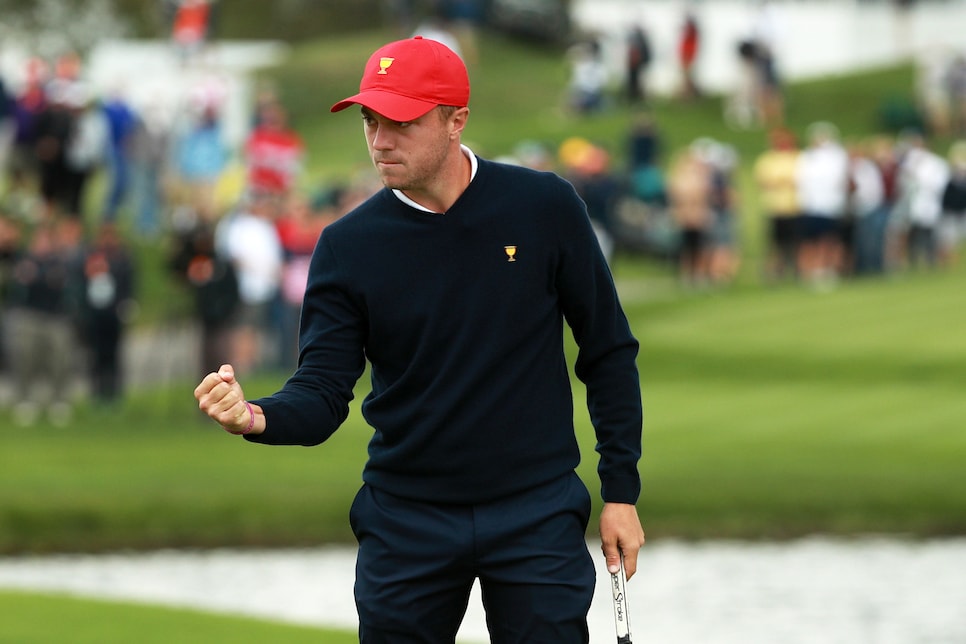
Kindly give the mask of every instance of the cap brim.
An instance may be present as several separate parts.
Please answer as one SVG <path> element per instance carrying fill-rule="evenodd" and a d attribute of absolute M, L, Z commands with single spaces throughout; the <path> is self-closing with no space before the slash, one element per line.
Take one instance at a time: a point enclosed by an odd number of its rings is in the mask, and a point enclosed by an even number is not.
<path fill-rule="evenodd" d="M 434 102 L 417 99 L 389 92 L 377 90 L 368 90 L 346 98 L 334 104 L 329 110 L 334 113 L 345 109 L 354 104 L 361 105 L 391 120 L 401 122 L 413 121 L 424 115 L 437 106 Z"/>

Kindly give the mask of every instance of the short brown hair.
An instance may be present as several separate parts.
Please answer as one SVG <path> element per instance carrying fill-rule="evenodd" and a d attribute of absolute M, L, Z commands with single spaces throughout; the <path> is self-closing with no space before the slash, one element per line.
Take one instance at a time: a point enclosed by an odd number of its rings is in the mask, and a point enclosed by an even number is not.
<path fill-rule="evenodd" d="M 444 105 L 437 106 L 440 118 L 444 121 L 451 117 L 453 113 L 460 108 L 456 106 Z"/>

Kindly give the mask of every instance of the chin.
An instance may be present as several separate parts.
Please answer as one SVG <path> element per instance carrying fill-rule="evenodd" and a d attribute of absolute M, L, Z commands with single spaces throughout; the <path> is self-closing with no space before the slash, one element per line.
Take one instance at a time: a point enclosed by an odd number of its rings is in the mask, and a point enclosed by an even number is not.
<path fill-rule="evenodd" d="M 377 166 L 376 169 L 383 184 L 387 187 L 396 188 L 396 184 L 400 184 L 400 179 L 391 172 L 389 172 Z"/>
<path fill-rule="evenodd" d="M 387 174 L 381 173 L 380 177 L 384 186 L 391 189 L 404 190 L 408 187 L 408 183 L 400 177 Z"/>

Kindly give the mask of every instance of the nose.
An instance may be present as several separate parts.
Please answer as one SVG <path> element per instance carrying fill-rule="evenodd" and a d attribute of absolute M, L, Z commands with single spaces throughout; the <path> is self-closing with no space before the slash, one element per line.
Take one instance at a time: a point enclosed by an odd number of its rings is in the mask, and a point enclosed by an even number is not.
<path fill-rule="evenodd" d="M 391 131 L 389 128 L 381 125 L 376 125 L 371 132 L 371 146 L 373 149 L 384 150 L 388 150 L 394 147 L 394 143 Z"/>

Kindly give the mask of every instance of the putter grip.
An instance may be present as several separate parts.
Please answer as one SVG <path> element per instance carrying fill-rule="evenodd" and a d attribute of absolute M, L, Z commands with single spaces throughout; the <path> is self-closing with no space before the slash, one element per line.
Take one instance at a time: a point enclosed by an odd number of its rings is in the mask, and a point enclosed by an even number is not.
<path fill-rule="evenodd" d="M 611 573 L 611 582 L 615 615 L 615 621 L 617 640 L 617 644 L 632 644 L 629 625 L 629 618 L 627 611 L 625 588 L 625 582 L 622 568 L 621 573 Z"/>

